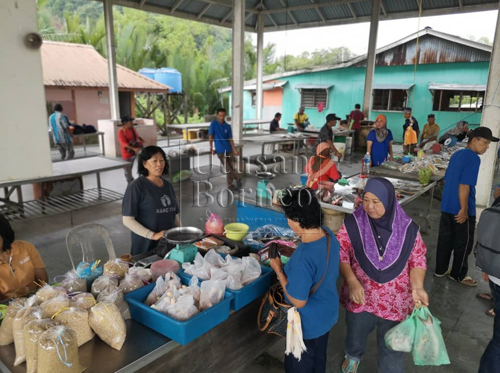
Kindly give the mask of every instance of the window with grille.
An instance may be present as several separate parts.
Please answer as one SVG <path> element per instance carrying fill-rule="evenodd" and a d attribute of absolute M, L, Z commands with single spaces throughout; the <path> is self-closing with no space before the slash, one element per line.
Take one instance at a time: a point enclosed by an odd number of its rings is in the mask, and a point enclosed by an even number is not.
<path fill-rule="evenodd" d="M 308 108 L 314 108 L 318 106 L 319 102 L 323 103 L 325 108 L 329 107 L 328 106 L 328 91 L 325 89 L 301 89 L 301 102 L 300 106 Z"/>
<path fill-rule="evenodd" d="M 482 110 L 484 95 L 485 91 L 464 91 L 442 90 L 435 90 L 433 96 L 433 111 L 470 111 L 474 112 Z"/>
<path fill-rule="evenodd" d="M 374 89 L 373 92 L 372 110 L 377 111 L 401 111 L 407 106 L 408 90 L 393 89 Z"/>
<path fill-rule="evenodd" d="M 256 99 L 257 101 L 256 91 L 251 91 L 251 105 L 252 107 L 256 107 Z"/>

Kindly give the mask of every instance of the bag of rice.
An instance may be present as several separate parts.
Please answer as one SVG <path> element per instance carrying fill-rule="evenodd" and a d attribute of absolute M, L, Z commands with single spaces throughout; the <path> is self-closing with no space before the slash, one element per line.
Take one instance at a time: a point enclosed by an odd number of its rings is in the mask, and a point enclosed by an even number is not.
<path fill-rule="evenodd" d="M 140 277 L 131 275 L 130 274 L 126 274 L 124 279 L 120 281 L 119 290 L 120 290 L 125 294 L 132 291 L 142 287 L 144 284 Z"/>
<path fill-rule="evenodd" d="M 120 317 L 120 312 L 114 304 L 106 302 L 100 303 L 90 309 L 89 324 L 94 331 L 103 341 L 116 350 L 120 350 L 122 347 L 126 337 L 126 328 L 125 323 L 122 317 Z"/>
<path fill-rule="evenodd" d="M 119 259 L 115 259 L 111 260 L 108 260 L 104 265 L 103 275 L 117 276 L 121 278 L 124 278 L 125 274 L 127 274 L 129 270 L 129 266 L 128 263 L 123 261 Z"/>
<path fill-rule="evenodd" d="M 13 336 L 13 332 L 12 328 L 14 319 L 17 313 L 20 309 L 24 307 L 25 303 L 28 300 L 25 298 L 18 298 L 11 302 L 7 308 L 5 316 L 1 324 L 0 329 L 0 346 L 4 346 L 10 344 L 14 342 Z"/>
<path fill-rule="evenodd" d="M 65 293 L 59 295 L 56 297 L 43 302 L 40 306 L 43 310 L 43 318 L 50 318 L 57 312 L 64 308 L 69 308 L 70 306 L 69 298 Z"/>
<path fill-rule="evenodd" d="M 38 363 L 37 367 L 38 373 L 81 373 L 86 369 L 80 365 L 76 336 L 75 332 L 66 326 L 60 325 L 52 328 L 42 333 L 39 338 L 38 355 Z"/>
<path fill-rule="evenodd" d="M 25 307 L 19 310 L 14 319 L 13 324 L 13 333 L 16 355 L 14 366 L 17 366 L 24 362 L 26 358 L 25 350 L 24 335 L 24 326 L 29 322 L 33 320 L 42 318 L 42 309 L 33 305 L 37 299 L 35 297 L 31 297 L 26 303 Z"/>
<path fill-rule="evenodd" d="M 97 298 L 97 297 L 102 291 L 108 287 L 118 287 L 119 279 L 116 277 L 104 275 L 99 277 L 93 282 L 91 289 L 91 292 L 93 296 Z"/>
<path fill-rule="evenodd" d="M 107 287 L 97 298 L 97 302 L 99 303 L 103 302 L 107 302 L 115 304 L 119 310 L 122 316 L 123 320 L 127 320 L 131 318 L 130 312 L 128 304 L 124 299 L 123 292 L 117 288 Z"/>
<path fill-rule="evenodd" d="M 87 280 L 84 278 L 80 278 L 76 271 L 74 269 L 69 271 L 65 275 L 61 276 L 57 276 L 54 280 L 56 283 L 58 278 L 63 278 L 60 284 L 68 293 L 79 292 L 83 292 L 87 291 Z"/>
<path fill-rule="evenodd" d="M 57 321 L 49 319 L 35 319 L 26 324 L 23 330 L 26 356 L 26 369 L 27 373 L 37 373 L 38 355 L 38 349 L 39 339 L 42 333 L 51 328 L 60 324 Z"/>
<path fill-rule="evenodd" d="M 85 293 L 79 293 L 71 297 L 70 298 L 70 304 L 71 306 L 88 310 L 95 305 L 96 305 L 96 300 L 92 294 L 84 292 Z"/>
<path fill-rule="evenodd" d="M 60 287 L 54 287 L 47 284 L 46 284 L 36 292 L 37 300 L 38 304 L 40 304 L 48 300 L 56 297 L 62 294 L 66 294 L 66 290 L 64 288 Z"/>
<path fill-rule="evenodd" d="M 89 320 L 88 310 L 74 307 L 70 307 L 59 312 L 54 315 L 54 319 L 61 324 L 66 326 L 72 329 L 76 334 L 78 347 L 79 347 L 91 340 L 94 336 L 93 332 L 89 325 L 88 318 Z"/>

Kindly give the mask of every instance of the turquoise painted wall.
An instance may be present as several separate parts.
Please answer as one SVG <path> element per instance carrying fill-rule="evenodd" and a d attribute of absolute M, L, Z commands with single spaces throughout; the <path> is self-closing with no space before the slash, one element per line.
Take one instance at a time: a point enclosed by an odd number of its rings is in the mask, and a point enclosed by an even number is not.
<path fill-rule="evenodd" d="M 257 118 L 256 109 L 256 107 L 252 107 L 251 96 L 251 91 L 244 91 L 244 101 L 243 116 L 244 120 Z"/>
<path fill-rule="evenodd" d="M 365 68 L 351 67 L 343 69 L 338 69 L 297 75 L 284 78 L 288 81 L 283 90 L 283 117 L 280 125 L 285 128 L 287 123 L 293 122 L 293 116 L 297 111 L 300 105 L 300 92 L 294 87 L 298 84 L 331 84 L 335 85 L 329 90 L 328 106 L 322 113 L 318 113 L 316 108 L 306 108 L 306 112 L 310 119 L 311 124 L 318 128 L 322 126 L 328 113 L 334 113 L 344 119 L 346 115 L 350 113 L 356 103 L 362 103 L 365 74 Z M 460 120 L 466 120 L 472 124 L 479 124 L 481 119 L 481 113 L 462 112 L 433 112 L 432 108 L 432 95 L 428 88 L 429 82 L 442 83 L 469 84 L 486 84 L 488 75 L 489 63 L 485 62 L 467 63 L 460 63 L 418 65 L 415 80 L 415 85 L 411 90 L 408 104 L 413 108 L 414 115 L 418 121 L 421 129 L 426 122 L 427 115 L 432 112 L 436 114 L 436 121 L 440 126 L 443 133 L 454 126 Z M 384 66 L 376 68 L 374 80 L 374 84 L 407 83 L 414 83 L 414 66 Z M 402 112 L 386 111 L 371 111 L 369 117 L 372 121 L 379 113 L 387 116 L 389 128 L 392 132 L 396 142 L 402 141 L 404 119 Z M 251 107 L 251 93 L 245 90 L 244 111 L 244 119 L 255 119 L 255 108 Z"/>

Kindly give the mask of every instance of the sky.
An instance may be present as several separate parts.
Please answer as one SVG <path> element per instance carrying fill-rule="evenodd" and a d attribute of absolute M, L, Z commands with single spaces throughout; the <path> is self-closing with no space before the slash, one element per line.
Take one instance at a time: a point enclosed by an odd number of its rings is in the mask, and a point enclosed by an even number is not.
<path fill-rule="evenodd" d="M 264 46 L 271 42 L 276 44 L 276 57 L 286 55 L 299 55 L 306 51 L 311 52 L 322 49 L 330 48 L 347 47 L 357 55 L 366 54 L 368 46 L 369 22 L 349 25 L 335 26 L 276 32 L 268 32 L 264 34 Z M 425 17 L 420 18 L 420 27 L 418 18 L 412 18 L 400 20 L 381 21 L 379 25 L 377 43 L 377 49 L 401 39 L 415 32 L 428 26 L 437 31 L 444 32 L 465 38 L 472 36 L 476 38 L 487 37 L 493 42 L 498 11 L 488 11 L 453 15 Z"/>

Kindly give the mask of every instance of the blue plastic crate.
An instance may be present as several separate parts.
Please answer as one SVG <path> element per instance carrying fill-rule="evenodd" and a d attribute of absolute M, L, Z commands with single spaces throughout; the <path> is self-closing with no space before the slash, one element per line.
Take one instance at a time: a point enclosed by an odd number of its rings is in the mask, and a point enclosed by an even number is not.
<path fill-rule="evenodd" d="M 185 321 L 178 321 L 144 304 L 147 297 L 154 287 L 156 283 L 152 283 L 125 295 L 125 300 L 128 302 L 132 319 L 181 344 L 185 345 L 197 338 L 229 318 L 230 304 L 234 295 L 227 291 L 225 293 L 224 299 L 219 303 L 205 310 Z M 181 277 L 181 283 L 188 285 L 186 278 Z"/>
<path fill-rule="evenodd" d="M 269 290 L 271 282 L 271 277 L 274 272 L 270 267 L 261 266 L 262 271 L 260 277 L 251 283 L 238 290 L 225 289 L 227 292 L 231 293 L 234 297 L 231 302 L 231 309 L 235 310 L 239 310 L 247 305 L 259 297 L 263 295 Z M 178 276 L 188 283 L 192 277 L 191 275 L 187 274 L 183 271 L 179 271 Z M 200 279 L 200 283 L 204 280 Z"/>

